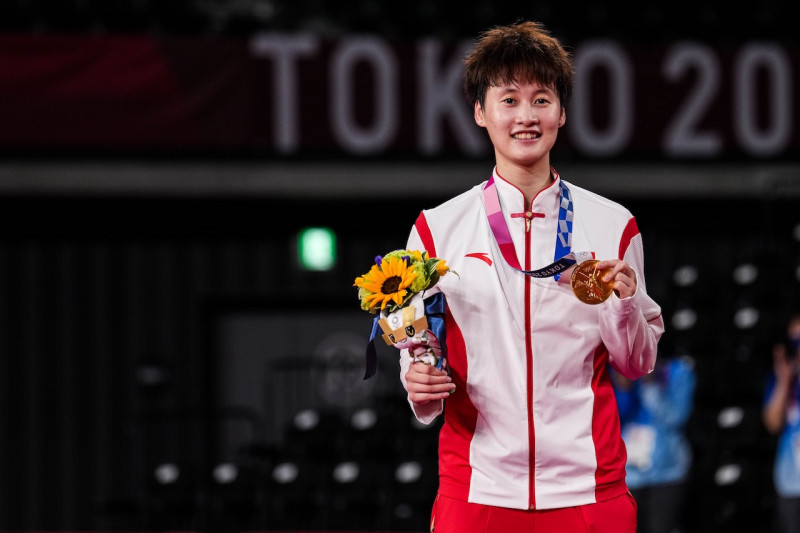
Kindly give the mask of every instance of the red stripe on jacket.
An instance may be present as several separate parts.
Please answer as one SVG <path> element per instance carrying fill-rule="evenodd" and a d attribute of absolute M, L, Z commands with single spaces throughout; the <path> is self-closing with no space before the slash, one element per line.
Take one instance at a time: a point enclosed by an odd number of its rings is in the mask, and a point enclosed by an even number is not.
<path fill-rule="evenodd" d="M 453 381 L 456 386 L 454 393 L 445 401 L 444 424 L 440 432 L 439 443 L 440 493 L 453 498 L 468 501 L 472 476 L 472 469 L 470 461 L 470 448 L 477 424 L 478 412 L 467 393 L 467 376 L 468 370 L 466 348 L 462 333 L 448 309 L 446 317 L 447 337 L 447 359 Z M 445 472 L 448 477 L 442 477 Z"/>
<path fill-rule="evenodd" d="M 430 257 L 437 257 L 436 254 L 435 246 L 431 232 L 426 219 L 424 213 L 420 213 L 415 223 L 415 227 L 422 241 L 424 246 Z"/>
<path fill-rule="evenodd" d="M 620 241 L 618 258 L 622 261 L 633 237 L 639 234 L 639 230 L 635 218 L 632 217 L 628 222 L 622 234 Z"/>
<path fill-rule="evenodd" d="M 619 495 L 625 486 L 618 478 L 619 469 L 624 470 L 627 458 L 627 453 L 624 443 L 620 437 L 620 426 L 617 405 L 608 370 L 607 364 L 609 355 L 605 346 L 601 344 L 596 350 L 594 356 L 593 374 L 591 387 L 595 398 L 592 419 L 592 434 L 596 455 L 598 462 L 595 474 L 595 489 L 596 501 L 604 501 Z"/>
<path fill-rule="evenodd" d="M 477 423 L 478 413 L 466 392 L 468 368 L 466 347 L 462 333 L 448 307 L 445 320 L 447 335 L 447 363 L 456 388 L 453 394 L 445 401 L 444 422 L 439 439 L 440 485 L 439 493 L 465 501 L 469 500 L 469 494 L 472 471 L 470 464 L 470 444 L 474 435 Z M 436 257 L 436 250 L 434 241 L 424 213 L 420 213 L 415 223 L 415 227 L 426 250 L 431 257 Z M 440 477 L 445 471 L 448 477 Z"/>

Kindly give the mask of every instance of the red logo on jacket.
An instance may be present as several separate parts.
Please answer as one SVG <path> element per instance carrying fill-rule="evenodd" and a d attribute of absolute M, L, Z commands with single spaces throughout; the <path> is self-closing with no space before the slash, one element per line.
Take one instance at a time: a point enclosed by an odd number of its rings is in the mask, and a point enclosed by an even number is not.
<path fill-rule="evenodd" d="M 469 257 L 479 259 L 483 261 L 488 265 L 490 266 L 492 265 L 492 261 L 491 259 L 486 252 L 477 252 L 475 253 L 470 253 L 465 255 L 465 257 Z"/>

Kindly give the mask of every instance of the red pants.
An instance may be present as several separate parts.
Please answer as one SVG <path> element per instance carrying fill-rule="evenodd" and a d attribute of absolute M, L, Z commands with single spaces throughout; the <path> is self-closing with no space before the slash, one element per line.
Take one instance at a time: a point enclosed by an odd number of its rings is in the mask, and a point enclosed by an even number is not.
<path fill-rule="evenodd" d="M 574 507 L 546 510 L 525 511 L 470 503 L 438 495 L 433 508 L 430 531 L 437 533 L 520 533 L 524 532 L 547 533 L 636 533 L 636 503 L 630 492 L 609 500 L 597 503 Z"/>

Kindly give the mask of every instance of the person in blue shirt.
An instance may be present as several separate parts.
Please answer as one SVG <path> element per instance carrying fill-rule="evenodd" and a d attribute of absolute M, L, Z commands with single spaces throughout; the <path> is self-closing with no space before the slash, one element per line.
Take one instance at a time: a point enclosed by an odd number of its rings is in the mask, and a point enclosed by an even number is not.
<path fill-rule="evenodd" d="M 637 381 L 630 381 L 615 372 L 612 377 L 619 411 L 623 437 L 628 454 L 626 466 L 626 481 L 638 504 L 639 533 L 669 533 L 681 529 L 683 508 L 689 486 L 688 479 L 693 458 L 691 445 L 685 435 L 684 428 L 693 410 L 696 379 L 693 360 L 687 356 L 661 359 L 653 373 Z"/>
<path fill-rule="evenodd" d="M 773 480 L 776 493 L 776 515 L 775 520 L 776 532 L 800 532 L 800 314 L 795 314 L 789 319 L 786 342 L 776 344 L 773 349 L 773 369 L 766 386 L 762 415 L 764 424 L 767 430 L 778 438 L 773 471 Z"/>

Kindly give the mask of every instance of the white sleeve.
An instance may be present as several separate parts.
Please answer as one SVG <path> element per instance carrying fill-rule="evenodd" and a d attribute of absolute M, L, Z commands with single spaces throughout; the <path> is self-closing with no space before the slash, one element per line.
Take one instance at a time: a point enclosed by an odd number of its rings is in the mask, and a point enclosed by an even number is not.
<path fill-rule="evenodd" d="M 609 353 L 610 362 L 613 368 L 629 379 L 636 379 L 651 372 L 655 367 L 658 342 L 664 331 L 664 320 L 659 305 L 647 295 L 643 267 L 643 250 L 641 234 L 632 238 L 623 258 L 636 272 L 637 280 L 637 291 L 630 297 L 622 299 L 612 294 L 606 307 L 600 314 L 601 337 Z"/>

